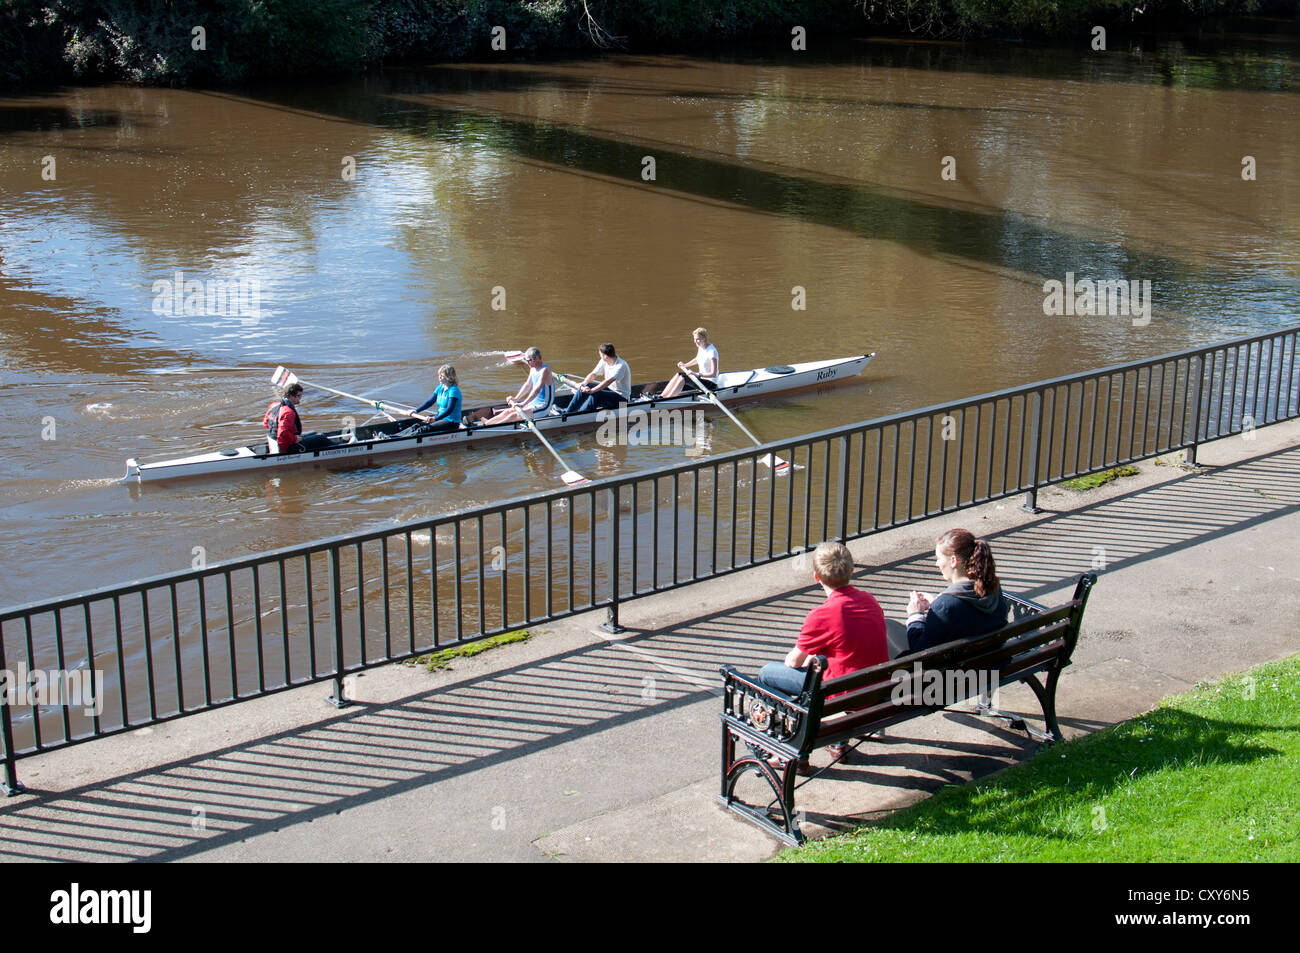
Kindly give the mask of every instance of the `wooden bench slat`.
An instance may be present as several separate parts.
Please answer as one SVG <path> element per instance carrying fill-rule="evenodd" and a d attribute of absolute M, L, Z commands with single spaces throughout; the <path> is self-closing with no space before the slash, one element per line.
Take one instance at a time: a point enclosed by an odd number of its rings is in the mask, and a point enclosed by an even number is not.
<path fill-rule="evenodd" d="M 958 700 L 946 699 L 946 704 L 928 705 L 908 703 L 904 704 L 884 703 L 830 719 L 823 718 L 811 747 L 815 748 L 864 735 L 876 730 L 909 720 L 917 716 L 919 708 L 925 713 L 944 710 L 961 701 L 976 697 L 980 693 L 974 692 Z M 1006 684 L 1048 671 L 1056 665 L 1059 656 L 1054 652 L 1028 659 L 1016 659 L 1014 670 L 1001 684 Z M 889 714 L 891 709 L 896 713 L 892 718 Z"/>
<path fill-rule="evenodd" d="M 946 673 L 957 668 L 974 671 L 990 671 L 1006 660 L 1034 650 L 1043 644 L 1058 643 L 1058 654 L 1063 647 L 1062 636 L 1071 626 L 1067 619 L 1050 625 L 1040 632 L 1033 633 L 1013 643 L 996 644 L 980 653 L 962 661 L 961 666 L 947 666 L 927 665 L 920 655 L 902 657 L 891 663 L 885 681 L 876 681 L 859 689 L 827 700 L 822 709 L 822 718 L 849 710 L 879 704 L 882 695 L 889 697 L 898 683 L 894 676 L 894 672 L 905 672 L 910 680 L 918 669 L 922 672 Z M 829 693 L 835 690 L 845 679 L 836 679 L 823 684 L 824 691 Z M 981 644 L 989 645 L 986 638 Z"/>
<path fill-rule="evenodd" d="M 917 660 L 924 665 L 945 666 L 950 658 L 959 657 L 988 645 L 996 645 L 1052 622 L 1068 617 L 1075 606 L 1073 601 L 1041 615 L 1011 623 L 995 632 L 947 643 L 824 682 L 823 689 L 829 695 L 851 690 L 878 680 L 879 673 L 884 672 L 886 680 L 905 658 L 908 665 Z"/>

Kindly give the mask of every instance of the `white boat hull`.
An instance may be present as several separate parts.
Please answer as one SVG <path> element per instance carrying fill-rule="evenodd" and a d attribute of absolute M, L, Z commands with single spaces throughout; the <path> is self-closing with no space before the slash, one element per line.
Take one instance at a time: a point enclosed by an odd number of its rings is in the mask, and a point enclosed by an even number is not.
<path fill-rule="evenodd" d="M 331 447 L 297 453 L 271 453 L 265 442 L 152 463 L 139 463 L 134 459 L 128 460 L 124 482 L 167 480 L 236 472 L 257 472 L 354 459 L 358 461 L 398 453 L 481 445 L 505 439 L 532 438 L 526 426 L 514 423 L 405 437 L 389 436 L 384 430 L 401 430 L 418 421 L 403 418 L 396 427 L 392 424 L 358 428 L 353 436 L 340 431 L 325 435 L 335 442 Z M 754 399 L 785 391 L 825 384 L 861 373 L 875 353 L 855 357 L 789 365 L 790 371 L 759 369 L 720 374 L 716 395 L 726 403 Z M 640 410 L 710 409 L 713 405 L 699 393 L 688 393 L 672 399 L 638 398 L 623 406 L 630 412 Z M 540 430 L 594 429 L 609 417 L 594 413 L 571 415 L 556 411 L 533 419 Z M 493 408 L 479 408 L 468 411 L 466 416 L 489 413 Z M 662 385 L 645 385 L 637 391 Z"/>

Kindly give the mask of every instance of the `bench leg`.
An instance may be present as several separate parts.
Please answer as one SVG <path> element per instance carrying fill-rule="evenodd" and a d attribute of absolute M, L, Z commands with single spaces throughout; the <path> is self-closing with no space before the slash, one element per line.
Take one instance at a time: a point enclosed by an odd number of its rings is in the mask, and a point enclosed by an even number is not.
<path fill-rule="evenodd" d="M 794 806 L 794 793 L 797 776 L 796 768 L 797 760 L 783 761 L 779 771 L 771 765 L 763 752 L 752 749 L 750 755 L 736 759 L 736 738 L 724 726 L 722 788 L 718 803 L 747 818 L 789 845 L 796 846 L 804 842 L 805 838 L 800 828 Z M 766 807 L 756 807 L 736 800 L 734 794 L 736 785 L 743 776 L 750 772 L 759 775 L 768 785 L 776 797 Z M 779 804 L 780 818 L 774 818 L 770 808 Z"/>
<path fill-rule="evenodd" d="M 1034 692 L 1043 710 L 1047 731 L 1040 731 L 1029 724 L 1020 716 L 994 708 L 987 694 L 981 694 L 976 704 L 976 713 L 984 717 L 990 717 L 1005 721 L 1012 730 L 1025 731 L 1030 739 L 1045 744 L 1050 744 L 1060 737 L 1055 717 L 1054 702 L 1055 680 L 1059 672 L 1053 671 L 1049 679 L 1047 695 L 1035 675 L 1024 680 Z"/>
<path fill-rule="evenodd" d="M 720 799 L 726 799 L 728 795 L 728 775 L 735 758 L 735 740 L 724 721 L 722 725 L 722 739 L 721 782 Z"/>
<path fill-rule="evenodd" d="M 1046 743 L 1051 743 L 1061 738 L 1060 728 L 1056 718 L 1055 701 L 1056 687 L 1062 670 L 1058 668 L 1053 668 L 1048 675 L 1045 687 L 1040 686 L 1037 676 L 1032 676 L 1026 680 L 1038 699 L 1043 712 L 1047 731 Z"/>

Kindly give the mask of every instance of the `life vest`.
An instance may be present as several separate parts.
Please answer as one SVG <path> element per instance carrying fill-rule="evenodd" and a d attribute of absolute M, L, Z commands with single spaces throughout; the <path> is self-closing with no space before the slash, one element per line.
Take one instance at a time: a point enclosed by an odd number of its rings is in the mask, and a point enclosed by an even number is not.
<path fill-rule="evenodd" d="M 283 408 L 287 406 L 294 409 L 287 399 L 282 400 L 269 406 L 264 419 L 264 423 L 267 428 L 267 435 L 269 444 L 273 452 L 281 452 L 278 443 L 279 418 Z M 301 419 L 295 408 L 294 413 L 295 434 L 300 436 L 302 432 Z"/>

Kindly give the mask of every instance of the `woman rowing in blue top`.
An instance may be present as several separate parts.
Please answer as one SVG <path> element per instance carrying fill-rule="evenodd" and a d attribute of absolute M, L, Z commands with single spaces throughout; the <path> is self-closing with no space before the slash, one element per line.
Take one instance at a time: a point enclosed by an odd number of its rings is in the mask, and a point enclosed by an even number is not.
<path fill-rule="evenodd" d="M 462 394 L 458 386 L 457 373 L 452 365 L 445 364 L 438 369 L 439 386 L 431 396 L 413 412 L 419 414 L 428 408 L 436 405 L 437 413 L 428 423 L 429 428 L 436 433 L 458 429 L 461 423 L 462 409 Z"/>
<path fill-rule="evenodd" d="M 530 370 L 529 376 L 515 396 L 505 398 L 510 407 L 483 422 L 485 426 L 520 421 L 525 414 L 530 418 L 549 412 L 554 402 L 555 390 L 554 376 L 549 366 L 543 363 L 540 351 L 535 347 L 530 347 L 524 353 L 524 359 Z"/>

